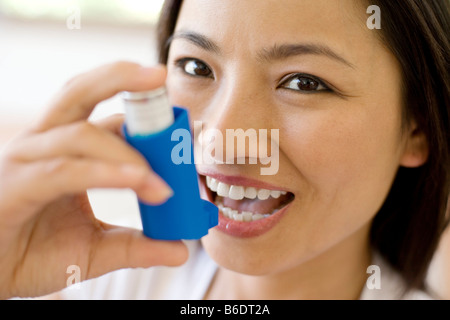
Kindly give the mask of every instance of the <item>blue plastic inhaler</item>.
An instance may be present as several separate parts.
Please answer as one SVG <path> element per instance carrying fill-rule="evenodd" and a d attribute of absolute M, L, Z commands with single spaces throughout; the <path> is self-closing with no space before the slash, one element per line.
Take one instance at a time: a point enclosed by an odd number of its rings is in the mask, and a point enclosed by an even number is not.
<path fill-rule="evenodd" d="M 133 93 L 125 91 L 122 96 L 125 102 L 126 118 L 123 130 L 126 141 L 143 155 L 155 172 L 168 183 L 174 192 L 173 196 L 166 202 L 160 205 L 149 205 L 139 201 L 140 213 L 144 235 L 156 240 L 196 240 L 208 234 L 208 230 L 218 224 L 218 208 L 212 203 L 200 198 L 198 175 L 195 166 L 193 155 L 192 138 L 189 142 L 191 159 L 180 163 L 173 160 L 173 151 L 179 149 L 174 149 L 180 142 L 172 137 L 173 132 L 178 129 L 186 130 L 191 138 L 188 113 L 186 109 L 177 107 L 172 108 L 168 101 L 165 89 L 161 88 L 153 91 Z M 187 160 L 184 154 L 183 159 Z"/>

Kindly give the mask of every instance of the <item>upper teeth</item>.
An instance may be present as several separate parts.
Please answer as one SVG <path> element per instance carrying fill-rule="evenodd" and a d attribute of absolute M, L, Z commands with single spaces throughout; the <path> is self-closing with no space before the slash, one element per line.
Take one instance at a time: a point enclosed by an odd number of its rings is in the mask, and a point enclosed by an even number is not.
<path fill-rule="evenodd" d="M 265 200 L 270 197 L 277 198 L 281 195 L 285 195 L 286 191 L 271 190 L 265 189 L 259 189 L 252 187 L 247 187 L 235 185 L 230 185 L 219 181 L 211 177 L 206 176 L 206 183 L 209 189 L 215 192 L 220 196 L 230 198 L 234 200 L 242 200 L 244 197 L 249 199 L 253 199 L 257 198 L 260 200 Z"/>

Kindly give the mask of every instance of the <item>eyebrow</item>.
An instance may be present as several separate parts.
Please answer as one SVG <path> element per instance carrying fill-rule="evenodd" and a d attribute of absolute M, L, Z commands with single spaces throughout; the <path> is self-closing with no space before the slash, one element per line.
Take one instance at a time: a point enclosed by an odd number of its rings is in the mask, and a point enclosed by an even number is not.
<path fill-rule="evenodd" d="M 286 59 L 294 56 L 305 55 L 320 55 L 325 56 L 341 63 L 351 68 L 355 69 L 355 66 L 340 55 L 324 44 L 302 43 L 300 44 L 289 44 L 275 45 L 269 49 L 263 48 L 257 55 L 258 60 L 267 62 Z M 188 31 L 178 31 L 169 38 L 166 43 L 166 48 L 168 48 L 174 39 L 184 39 L 205 50 L 220 55 L 221 53 L 221 49 L 216 43 L 205 36 L 196 32 Z"/>
<path fill-rule="evenodd" d="M 353 64 L 349 62 L 326 45 L 318 44 L 290 44 L 276 45 L 269 49 L 264 49 L 258 54 L 258 58 L 265 61 L 280 60 L 300 55 L 322 55 L 344 64 L 349 67 L 354 68 L 356 67 Z"/>
<path fill-rule="evenodd" d="M 169 38 L 166 43 L 166 48 L 168 48 L 172 42 L 176 39 L 184 39 L 205 50 L 217 54 L 221 53 L 220 47 L 211 40 L 205 36 L 195 32 L 189 31 L 178 31 Z"/>

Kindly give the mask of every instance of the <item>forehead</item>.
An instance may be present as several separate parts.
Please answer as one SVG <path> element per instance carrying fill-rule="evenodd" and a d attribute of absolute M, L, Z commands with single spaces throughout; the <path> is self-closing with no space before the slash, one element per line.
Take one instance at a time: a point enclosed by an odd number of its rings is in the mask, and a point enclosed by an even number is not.
<path fill-rule="evenodd" d="M 205 0 L 184 0 L 175 30 L 189 30 L 203 34 L 230 51 L 243 50 L 256 50 L 269 44 L 298 42 L 313 43 L 319 41 L 331 45 L 338 51 L 342 52 L 346 51 L 356 56 L 358 52 L 374 45 L 377 37 L 370 33 L 366 26 L 366 20 L 368 16 L 362 0 L 341 0 L 337 1 L 323 0 Z"/>

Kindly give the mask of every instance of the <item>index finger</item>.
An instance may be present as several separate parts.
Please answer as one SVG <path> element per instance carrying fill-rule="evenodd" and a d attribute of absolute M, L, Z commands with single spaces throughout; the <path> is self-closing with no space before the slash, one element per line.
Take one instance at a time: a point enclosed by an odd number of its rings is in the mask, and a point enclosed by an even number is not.
<path fill-rule="evenodd" d="M 44 131 L 54 127 L 78 121 L 87 119 L 97 104 L 113 96 L 122 91 L 143 91 L 155 89 L 165 84 L 166 71 L 164 67 L 160 66 L 148 68 L 143 67 L 138 64 L 129 62 L 116 62 L 116 63 L 105 65 L 80 75 L 69 81 L 59 94 L 56 96 L 47 113 L 40 119 L 35 127 L 36 131 Z"/>

